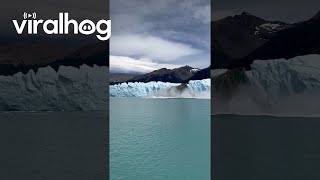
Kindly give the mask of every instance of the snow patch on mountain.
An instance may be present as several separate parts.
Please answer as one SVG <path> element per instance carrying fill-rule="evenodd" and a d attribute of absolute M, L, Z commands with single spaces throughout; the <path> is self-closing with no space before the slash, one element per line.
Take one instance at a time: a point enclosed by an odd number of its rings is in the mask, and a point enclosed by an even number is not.
<path fill-rule="evenodd" d="M 255 29 L 254 34 L 258 36 L 265 35 L 269 35 L 291 27 L 293 26 L 288 24 L 283 23 L 269 22 L 266 23 L 260 24 L 260 25 L 255 27 Z"/>
<path fill-rule="evenodd" d="M 107 80 L 108 72 L 108 67 L 101 67 L 97 66 L 91 67 L 84 65 L 79 68 L 60 66 L 57 72 L 52 68 L 50 66 L 39 69 L 36 74 L 32 69 L 26 74 L 18 73 L 12 76 L 0 76 L 0 111 L 54 111 L 99 110 L 106 110 L 108 95 L 108 84 Z"/>
<path fill-rule="evenodd" d="M 191 69 L 190 72 L 191 73 L 193 74 L 199 71 L 201 69 L 195 68 L 193 69 Z"/>

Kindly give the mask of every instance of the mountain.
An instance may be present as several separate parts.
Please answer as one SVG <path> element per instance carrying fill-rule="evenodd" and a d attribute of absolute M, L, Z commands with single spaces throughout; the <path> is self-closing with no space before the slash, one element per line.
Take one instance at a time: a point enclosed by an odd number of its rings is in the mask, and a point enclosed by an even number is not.
<path fill-rule="evenodd" d="M 139 75 L 120 73 L 111 73 L 110 76 L 110 85 L 121 84 L 119 83 L 128 82 L 126 83 L 133 82 L 144 82 L 144 83 L 148 82 L 157 81 L 175 83 L 187 83 L 191 81 L 196 80 L 210 79 L 210 65 L 208 68 L 202 69 L 193 68 L 189 66 L 184 66 L 179 68 L 171 69 L 162 68 L 146 74 Z"/>
<path fill-rule="evenodd" d="M 310 19 L 312 21 L 318 21 L 320 18 L 320 10 L 315 16 Z"/>
<path fill-rule="evenodd" d="M 59 67 L 63 65 L 66 66 L 79 67 L 84 64 L 92 67 L 94 64 L 100 66 L 108 66 L 109 54 L 108 50 L 109 46 L 108 42 L 93 43 L 82 46 L 65 46 L 63 43 L 38 41 L 31 43 L 24 43 L 8 44 L 0 46 L 0 75 L 12 75 L 21 72 L 25 74 L 30 70 L 36 71 L 41 67 L 51 66 L 57 71 Z"/>
<path fill-rule="evenodd" d="M 213 36 L 211 37 L 212 45 L 212 63 L 213 68 L 226 68 L 230 65 L 252 53 L 254 50 L 263 45 L 267 42 L 279 32 L 292 27 L 293 25 L 278 21 L 269 21 L 255 16 L 247 12 L 244 12 L 240 15 L 230 16 L 217 21 L 213 21 L 211 25 Z"/>
<path fill-rule="evenodd" d="M 192 80 L 196 80 L 209 79 L 210 77 L 210 71 L 211 67 L 210 66 L 204 69 L 202 69 L 194 73 L 194 75 L 187 79 L 185 82 L 188 82 Z"/>
<path fill-rule="evenodd" d="M 174 83 L 179 83 L 183 82 L 192 76 L 196 73 L 196 69 L 189 66 L 183 66 L 183 67 L 172 69 L 161 68 L 161 69 L 145 74 L 136 76 L 133 78 L 127 81 L 128 82 L 145 82 L 158 81 Z"/>
<path fill-rule="evenodd" d="M 57 71 L 59 67 L 59 66 L 63 65 L 66 66 L 79 67 L 84 64 L 85 64 L 92 67 L 93 65 L 104 66 L 109 66 L 109 43 L 105 41 L 102 42 L 88 44 L 77 49 L 71 53 L 66 56 L 51 63 L 47 64 L 48 67 L 48 65 L 52 67 Z"/>
<path fill-rule="evenodd" d="M 59 58 L 61 58 L 72 52 L 74 49 L 72 48 L 56 42 L 40 41 L 33 42 L 20 42 L 7 44 L 0 44 L 0 64 L 16 64 L 14 65 L 23 64 L 27 65 L 40 64 L 46 64 L 54 61 Z"/>
<path fill-rule="evenodd" d="M 241 65 L 250 64 L 255 60 L 260 59 L 258 60 L 277 59 L 283 58 L 287 59 L 292 58 L 298 56 L 312 54 L 320 54 L 320 38 L 319 34 L 320 30 L 320 12 L 309 20 L 297 24 L 293 27 L 279 32 L 276 36 L 272 37 L 269 41 L 255 50 L 246 57 L 241 60 L 237 66 Z"/>

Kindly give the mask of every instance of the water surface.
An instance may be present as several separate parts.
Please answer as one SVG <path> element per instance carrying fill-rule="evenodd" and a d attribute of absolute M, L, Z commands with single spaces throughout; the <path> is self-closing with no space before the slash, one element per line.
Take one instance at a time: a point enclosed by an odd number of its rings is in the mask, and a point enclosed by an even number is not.
<path fill-rule="evenodd" d="M 110 103 L 110 172 L 111 180 L 195 180 L 210 180 L 210 100 L 196 99 L 155 99 L 133 98 L 111 98 Z"/>
<path fill-rule="evenodd" d="M 288 179 L 292 180 L 313 179 L 320 179 L 320 118 L 292 117 L 256 116 L 220 115 L 216 115 L 212 117 L 212 143 L 214 144 L 212 153 L 214 159 L 212 172 L 216 180 L 237 180 L 241 179 L 248 180 L 281 180 Z"/>
<path fill-rule="evenodd" d="M 1 145 L 0 152 L 0 179 L 3 180 L 67 180 L 106 180 L 108 176 L 108 112 L 100 111 L 95 112 L 14 112 L 0 113 L 0 141 Z"/>

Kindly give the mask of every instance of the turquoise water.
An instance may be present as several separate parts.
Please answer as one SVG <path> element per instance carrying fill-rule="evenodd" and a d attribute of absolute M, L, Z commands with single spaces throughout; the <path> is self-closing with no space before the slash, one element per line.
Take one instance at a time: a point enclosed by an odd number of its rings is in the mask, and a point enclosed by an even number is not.
<path fill-rule="evenodd" d="M 132 98 L 110 98 L 110 174 L 111 180 L 210 180 L 210 100 L 192 99 L 154 99 Z"/>

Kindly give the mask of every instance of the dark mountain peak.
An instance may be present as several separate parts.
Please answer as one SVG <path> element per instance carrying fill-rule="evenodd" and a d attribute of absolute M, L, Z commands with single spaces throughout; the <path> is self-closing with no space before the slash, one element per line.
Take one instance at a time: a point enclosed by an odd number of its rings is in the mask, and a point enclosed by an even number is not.
<path fill-rule="evenodd" d="M 244 11 L 240 15 L 236 15 L 232 17 L 232 19 L 233 21 L 250 27 L 254 27 L 261 24 L 266 22 L 267 21 L 263 19 L 253 15 L 249 13 Z"/>
<path fill-rule="evenodd" d="M 170 71 L 172 70 L 165 68 L 161 68 L 156 70 L 155 70 L 149 73 L 150 74 L 164 74 L 169 72 Z"/>
<path fill-rule="evenodd" d="M 232 64 L 237 63 L 237 61 L 240 61 L 262 46 L 266 43 L 275 38 L 284 31 L 289 30 L 297 25 L 289 24 L 279 21 L 271 21 L 263 19 L 245 11 L 240 14 L 232 16 L 213 22 L 211 27 L 215 35 L 216 36 L 212 36 L 212 43 L 213 41 L 212 50 L 212 58 L 213 59 L 212 65 L 216 68 L 228 68 Z M 283 48 L 276 46 L 280 50 Z M 295 39 L 295 36 L 290 38 Z"/>
<path fill-rule="evenodd" d="M 213 44 L 212 48 L 213 50 L 213 57 L 216 62 L 220 61 L 220 59 L 225 63 L 229 60 L 238 59 L 244 57 L 258 47 L 265 43 L 265 38 L 261 36 L 264 34 L 258 34 L 259 30 L 256 29 L 261 25 L 266 23 L 267 21 L 255 16 L 250 14 L 246 12 L 241 13 L 243 14 L 238 15 L 230 16 L 226 18 L 213 22 L 212 27 L 215 36 L 212 36 L 212 40 Z M 213 63 L 216 67 L 217 63 Z"/>
<path fill-rule="evenodd" d="M 311 20 L 317 20 L 315 21 L 320 20 L 320 10 L 316 15 L 311 18 Z"/>
<path fill-rule="evenodd" d="M 157 70 L 152 71 L 154 72 L 159 71 L 166 71 L 170 69 L 165 68 L 161 68 Z"/>
<path fill-rule="evenodd" d="M 194 73 L 194 75 L 190 77 L 190 78 L 185 81 L 186 83 L 190 81 L 191 80 L 196 80 L 209 79 L 210 77 L 210 68 L 211 66 L 208 67 L 203 69 L 202 69 Z"/>
<path fill-rule="evenodd" d="M 16 42 L 5 45 L 0 45 L 0 75 L 12 75 L 21 72 L 25 74 L 31 70 L 35 72 L 40 68 L 50 66 L 57 71 L 60 66 L 64 66 L 79 67 L 85 64 L 89 66 L 97 65 L 100 66 L 108 66 L 109 62 L 108 61 L 109 54 L 108 53 L 108 44 L 104 42 L 85 44 L 79 44 L 71 45 L 61 41 L 52 39 L 48 40 L 36 40 L 31 42 L 33 43 L 28 43 L 28 41 Z"/>
<path fill-rule="evenodd" d="M 241 13 L 241 16 L 254 16 L 248 12 L 244 11 Z"/>
<path fill-rule="evenodd" d="M 136 76 L 126 82 L 141 82 L 160 81 L 165 82 L 180 83 L 191 77 L 193 74 L 191 71 L 193 68 L 189 66 L 183 66 L 178 68 L 172 69 L 162 68 L 143 75 Z"/>
<path fill-rule="evenodd" d="M 184 66 L 177 68 L 173 69 L 176 70 L 185 70 L 190 71 L 188 70 L 194 69 L 194 68 L 187 65 L 185 66 Z"/>
<path fill-rule="evenodd" d="M 246 57 L 240 60 L 241 66 L 247 65 L 257 59 L 262 60 L 280 59 L 281 58 L 289 59 L 297 56 L 301 56 L 311 54 L 320 54 L 320 38 L 319 34 L 320 30 L 320 13 L 319 13 L 311 19 L 297 24 L 280 32 L 263 45 L 257 48 L 251 53 Z"/>

